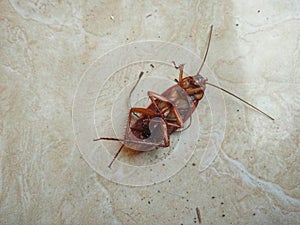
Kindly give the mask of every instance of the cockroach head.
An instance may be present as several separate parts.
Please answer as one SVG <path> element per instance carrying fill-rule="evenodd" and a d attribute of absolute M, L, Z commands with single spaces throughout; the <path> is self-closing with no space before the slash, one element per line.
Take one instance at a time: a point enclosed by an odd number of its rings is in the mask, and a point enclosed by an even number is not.
<path fill-rule="evenodd" d="M 200 75 L 196 75 L 192 77 L 195 83 L 195 85 L 199 86 L 204 92 L 206 88 L 206 83 L 208 80 L 208 79 L 203 77 L 203 76 L 199 74 Z"/>

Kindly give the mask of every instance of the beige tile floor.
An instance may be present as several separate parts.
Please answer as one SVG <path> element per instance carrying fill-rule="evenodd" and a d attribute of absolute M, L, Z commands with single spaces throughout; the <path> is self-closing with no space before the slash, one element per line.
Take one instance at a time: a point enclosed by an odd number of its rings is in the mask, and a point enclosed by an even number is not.
<path fill-rule="evenodd" d="M 300 219 L 300 69 L 299 43 L 300 39 L 300 1 L 291 1 L 227 1 L 113 1 L 31 1 L 5 0 L 0 2 L 0 50 L 0 94 L 0 224 L 199 224 L 195 209 L 200 208 L 202 224 L 300 224 Z M 207 96 L 200 104 L 189 129 L 173 136 L 172 143 L 176 148 L 141 154 L 124 152 L 110 171 L 106 166 L 108 161 L 119 147 L 118 143 L 100 143 L 90 141 L 98 134 L 115 136 L 123 134 L 122 123 L 127 117 L 126 99 L 128 95 L 120 90 L 136 80 L 139 71 L 147 71 L 144 82 L 139 87 L 145 96 L 146 91 L 159 86 L 158 77 L 170 82 L 179 75 L 168 60 L 173 57 L 179 63 L 186 63 L 187 72 L 200 66 L 193 60 L 204 53 L 208 31 L 212 23 L 214 30 L 209 55 L 203 72 L 207 77 L 251 102 L 274 117 L 274 122 L 226 94 L 217 95 L 211 86 L 207 91 Z M 125 45 L 137 41 L 145 44 L 136 49 Z M 145 60 L 132 65 L 128 63 L 145 56 Z M 152 43 L 167 43 L 152 48 L 146 40 Z M 148 55 L 154 67 L 149 66 Z M 186 57 L 191 53 L 195 54 L 192 58 Z M 179 156 L 173 161 L 172 155 Z M 101 155 L 108 152 L 107 158 Z M 177 54 L 180 49 L 186 51 Z M 164 50 L 171 44 L 171 49 Z"/>

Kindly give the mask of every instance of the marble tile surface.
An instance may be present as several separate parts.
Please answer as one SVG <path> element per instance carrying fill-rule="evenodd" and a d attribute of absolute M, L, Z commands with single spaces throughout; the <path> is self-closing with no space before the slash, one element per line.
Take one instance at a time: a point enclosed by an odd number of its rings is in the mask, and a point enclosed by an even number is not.
<path fill-rule="evenodd" d="M 280 1 L 267 0 L 263 1 L 131 1 L 38 1 L 2 0 L 0 4 L 0 160 L 0 224 L 200 224 L 195 208 L 201 211 L 201 224 L 300 224 L 300 217 L 300 29 L 300 2 L 296 0 Z M 144 83 L 140 84 L 134 104 L 146 101 L 146 92 L 153 88 L 164 88 L 163 82 L 170 82 L 179 75 L 171 64 L 171 57 L 178 63 L 185 63 L 187 74 L 195 72 L 205 51 L 209 28 L 212 23 L 214 28 L 210 49 L 203 75 L 252 103 L 276 119 L 273 121 L 228 95 L 207 87 L 207 97 L 200 102 L 189 129 L 172 137 L 171 144 L 175 147 L 139 154 L 133 151 L 124 151 L 111 171 L 106 166 L 121 144 L 92 142 L 96 135 L 116 136 L 123 135 L 128 109 L 126 103 L 129 89 L 136 80 L 140 71 L 145 71 Z"/>

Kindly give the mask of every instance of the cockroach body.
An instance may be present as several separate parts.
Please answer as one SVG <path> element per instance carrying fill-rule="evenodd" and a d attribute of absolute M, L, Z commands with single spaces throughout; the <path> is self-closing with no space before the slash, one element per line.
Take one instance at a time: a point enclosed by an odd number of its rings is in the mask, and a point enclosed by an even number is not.
<path fill-rule="evenodd" d="M 209 85 L 219 89 L 237 98 L 265 115 L 274 121 L 274 119 L 262 111 L 234 94 L 216 85 L 209 83 L 207 79 L 203 77 L 200 73 L 206 59 L 210 43 L 212 32 L 212 25 L 211 27 L 207 47 L 203 61 L 196 75 L 192 76 L 183 77 L 184 64 L 177 66 L 175 62 L 173 62 L 176 69 L 179 69 L 179 78 L 174 80 L 178 83 L 164 91 L 161 95 L 148 90 L 148 94 L 151 104 L 146 108 L 139 108 L 131 107 L 129 114 L 124 139 L 101 137 L 93 140 L 95 141 L 102 140 L 121 141 L 122 145 L 109 165 L 110 167 L 121 151 L 124 146 L 139 151 L 147 151 L 152 150 L 156 147 L 168 147 L 170 144 L 170 135 L 179 129 L 184 129 L 184 123 L 189 119 L 196 108 L 199 102 L 203 97 L 207 85 Z M 130 94 L 130 96 L 144 73 L 141 72 L 137 82 Z"/>
<path fill-rule="evenodd" d="M 125 146 L 140 151 L 147 151 L 152 149 L 157 146 L 162 147 L 168 147 L 170 143 L 170 135 L 174 132 L 183 127 L 185 122 L 189 119 L 204 94 L 205 85 L 203 81 L 200 85 L 188 82 L 195 80 L 187 77 L 183 79 L 180 78 L 177 84 L 169 88 L 160 95 L 150 91 L 147 93 L 152 102 L 146 109 L 142 108 L 131 108 L 128 119 L 128 122 L 125 134 L 124 142 Z M 179 68 L 181 74 L 183 71 L 183 64 Z M 134 120 L 133 115 L 138 115 L 138 119 Z"/>

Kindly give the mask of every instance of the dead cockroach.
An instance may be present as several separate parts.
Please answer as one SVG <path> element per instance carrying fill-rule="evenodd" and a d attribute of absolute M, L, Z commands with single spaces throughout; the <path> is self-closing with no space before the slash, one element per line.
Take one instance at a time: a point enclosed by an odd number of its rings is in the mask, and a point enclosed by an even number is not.
<path fill-rule="evenodd" d="M 112 164 L 119 154 L 124 146 L 139 151 L 148 151 L 158 147 L 168 147 L 170 144 L 170 135 L 179 129 L 184 128 L 184 123 L 189 119 L 196 108 L 199 102 L 203 97 L 207 84 L 221 90 L 238 99 L 266 116 L 272 120 L 275 120 L 270 116 L 251 104 L 234 94 L 214 84 L 208 82 L 208 79 L 203 77 L 200 73 L 207 56 L 211 39 L 213 26 L 211 26 L 208 39 L 208 42 L 203 61 L 195 76 L 191 76 L 183 77 L 184 64 L 177 66 L 175 62 L 172 62 L 177 70 L 179 68 L 179 78 L 175 80 L 176 84 L 160 94 L 148 91 L 148 95 L 152 103 L 146 108 L 138 108 L 132 107 L 129 112 L 125 134 L 123 139 L 108 137 L 101 137 L 93 140 L 95 141 L 102 140 L 120 141 L 122 145 L 108 166 L 110 168 Z M 138 80 L 130 93 L 130 97 L 142 76 L 144 72 L 141 72 Z"/>

